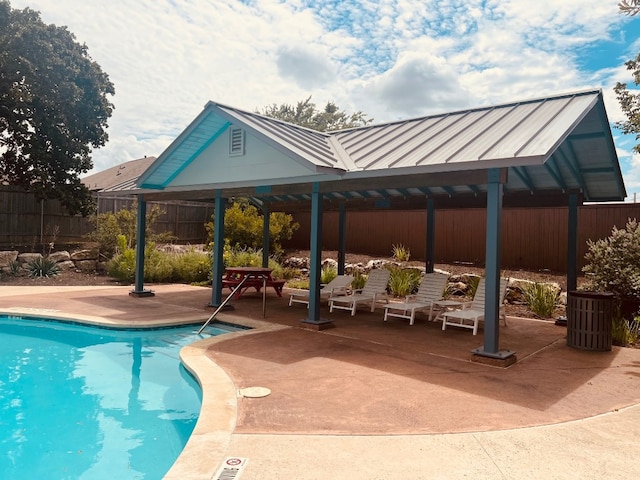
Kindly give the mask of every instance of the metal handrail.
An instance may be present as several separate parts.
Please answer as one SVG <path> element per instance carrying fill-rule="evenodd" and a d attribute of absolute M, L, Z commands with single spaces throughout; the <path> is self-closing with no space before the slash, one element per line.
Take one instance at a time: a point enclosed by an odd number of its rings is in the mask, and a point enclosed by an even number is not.
<path fill-rule="evenodd" d="M 227 297 L 214 312 L 206 321 L 203 325 L 198 331 L 197 334 L 199 335 L 209 324 L 228 302 L 239 289 L 243 286 L 245 282 L 249 277 L 245 276 L 241 281 L 232 291 Z"/>

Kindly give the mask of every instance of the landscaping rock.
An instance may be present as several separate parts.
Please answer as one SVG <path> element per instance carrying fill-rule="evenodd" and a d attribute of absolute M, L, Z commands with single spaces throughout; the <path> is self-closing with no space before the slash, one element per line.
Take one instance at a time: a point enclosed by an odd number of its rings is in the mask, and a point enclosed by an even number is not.
<path fill-rule="evenodd" d="M 38 253 L 22 253 L 17 256 L 17 261 L 22 264 L 26 264 L 43 257 L 42 254 Z"/>
<path fill-rule="evenodd" d="M 94 260 L 77 260 L 79 261 L 75 261 L 75 265 L 76 269 L 82 272 L 89 272 L 96 271 L 98 261 Z"/>
<path fill-rule="evenodd" d="M 19 252 L 17 251 L 0 251 L 0 268 L 7 267 L 13 262 L 15 262 L 18 256 Z"/>
<path fill-rule="evenodd" d="M 335 259 L 328 258 L 322 261 L 322 268 L 324 268 L 333 269 L 337 271 L 338 267 L 338 263 Z"/>
<path fill-rule="evenodd" d="M 56 264 L 61 270 L 68 271 L 75 269 L 76 267 L 74 262 L 70 260 L 65 260 L 67 261 L 61 261 Z"/>
<path fill-rule="evenodd" d="M 65 262 L 70 260 L 70 256 L 69 252 L 65 251 L 58 251 L 52 253 L 48 255 L 48 258 L 56 263 L 58 263 Z"/>
<path fill-rule="evenodd" d="M 70 254 L 70 259 L 74 261 L 97 260 L 99 257 L 99 253 L 98 248 L 93 248 L 89 249 L 84 249 L 75 251 Z"/>
<path fill-rule="evenodd" d="M 297 269 L 309 269 L 310 265 L 309 258 L 303 257 L 288 257 L 283 263 L 283 267 L 287 267 Z"/>

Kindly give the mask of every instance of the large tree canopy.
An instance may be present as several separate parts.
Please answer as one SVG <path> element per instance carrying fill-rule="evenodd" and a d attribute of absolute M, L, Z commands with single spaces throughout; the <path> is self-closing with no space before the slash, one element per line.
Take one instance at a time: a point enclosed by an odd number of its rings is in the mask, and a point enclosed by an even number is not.
<path fill-rule="evenodd" d="M 311 96 L 305 100 L 298 102 L 295 106 L 287 104 L 278 105 L 274 104 L 268 106 L 257 112 L 269 117 L 278 119 L 293 124 L 319 131 L 326 131 L 339 130 L 367 125 L 373 121 L 373 119 L 366 119 L 367 115 L 360 111 L 351 114 L 341 111 L 333 102 L 329 101 L 326 105 L 323 110 L 318 110 L 315 103 L 311 102 Z"/>
<path fill-rule="evenodd" d="M 625 134 L 636 134 L 636 140 L 640 140 L 640 91 L 636 90 L 629 90 L 626 83 L 618 82 L 614 88 L 615 93 L 627 120 L 622 122 L 618 122 L 617 125 Z M 621 12 L 631 16 L 640 13 L 640 0 L 623 0 L 618 5 Z M 628 70 L 632 72 L 633 79 L 636 86 L 640 86 L 640 53 L 636 58 L 628 61 L 625 64 Z M 640 153 L 640 143 L 633 148 L 636 152 Z"/>
<path fill-rule="evenodd" d="M 106 130 L 113 108 L 106 95 L 115 93 L 113 85 L 97 63 L 89 57 L 86 45 L 77 44 L 74 35 L 65 28 L 43 23 L 38 12 L 27 8 L 23 10 L 12 9 L 8 1 L 0 0 L 0 180 L 32 192 L 40 199 L 57 198 L 72 213 L 88 214 L 93 210 L 94 202 L 88 189 L 80 181 L 79 176 L 92 168 L 91 150 L 105 144 L 108 138 Z"/>

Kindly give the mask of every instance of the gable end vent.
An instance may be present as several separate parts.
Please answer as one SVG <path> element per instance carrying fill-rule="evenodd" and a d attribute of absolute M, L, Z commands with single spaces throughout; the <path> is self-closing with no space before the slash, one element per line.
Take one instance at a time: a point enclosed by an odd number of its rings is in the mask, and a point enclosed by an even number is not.
<path fill-rule="evenodd" d="M 229 154 L 232 156 L 239 156 L 245 154 L 245 132 L 240 128 L 231 128 L 229 136 Z"/>

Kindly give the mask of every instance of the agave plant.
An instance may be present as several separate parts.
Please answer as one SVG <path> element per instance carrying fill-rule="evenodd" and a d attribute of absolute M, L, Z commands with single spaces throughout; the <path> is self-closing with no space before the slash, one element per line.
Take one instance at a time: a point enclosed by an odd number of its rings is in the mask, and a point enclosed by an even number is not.
<path fill-rule="evenodd" d="M 40 277 L 45 277 L 49 278 L 58 275 L 61 271 L 60 267 L 55 262 L 51 260 L 47 257 L 41 257 L 33 260 L 28 263 L 26 267 L 27 272 L 29 277 L 33 278 Z"/>

